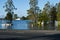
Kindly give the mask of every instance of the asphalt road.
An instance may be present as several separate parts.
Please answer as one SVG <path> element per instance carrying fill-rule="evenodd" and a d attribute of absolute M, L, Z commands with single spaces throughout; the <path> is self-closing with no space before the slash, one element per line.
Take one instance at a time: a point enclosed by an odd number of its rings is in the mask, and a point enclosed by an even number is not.
<path fill-rule="evenodd" d="M 0 32 L 0 40 L 60 40 L 60 31 L 19 31 L 21 32 L 15 31 L 14 32 L 8 31 L 3 31 L 5 32 Z"/>

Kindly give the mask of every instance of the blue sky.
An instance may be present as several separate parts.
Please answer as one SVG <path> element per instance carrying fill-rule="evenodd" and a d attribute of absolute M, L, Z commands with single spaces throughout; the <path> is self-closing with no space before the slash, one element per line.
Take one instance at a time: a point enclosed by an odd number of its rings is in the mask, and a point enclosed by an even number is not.
<path fill-rule="evenodd" d="M 29 0 L 13 0 L 14 4 L 17 9 L 17 10 L 14 11 L 16 15 L 17 13 L 19 17 L 26 16 L 27 16 L 27 11 L 30 7 L 29 4 Z M 47 2 L 48 1 L 52 4 L 58 3 L 60 0 L 38 0 L 38 5 L 40 8 L 41 10 Z M 6 4 L 4 3 L 8 0 L 0 0 L 0 17 L 4 17 L 6 14 L 5 9 L 2 7 Z"/>

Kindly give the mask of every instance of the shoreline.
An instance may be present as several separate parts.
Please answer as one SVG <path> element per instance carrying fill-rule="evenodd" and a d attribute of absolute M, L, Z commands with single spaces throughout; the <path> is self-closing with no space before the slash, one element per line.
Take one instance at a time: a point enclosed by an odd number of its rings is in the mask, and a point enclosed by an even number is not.
<path fill-rule="evenodd" d="M 60 33 L 60 31 L 58 30 L 0 30 L 0 32 L 5 32 L 16 33 L 46 33 L 53 34 Z"/>

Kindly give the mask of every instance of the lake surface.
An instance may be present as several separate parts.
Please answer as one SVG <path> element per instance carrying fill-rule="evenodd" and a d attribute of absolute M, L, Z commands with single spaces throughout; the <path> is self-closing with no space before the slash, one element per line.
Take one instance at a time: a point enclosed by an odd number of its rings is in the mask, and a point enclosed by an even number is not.
<path fill-rule="evenodd" d="M 27 29 L 28 30 L 29 28 L 30 30 L 29 25 L 30 20 L 16 20 L 12 21 L 13 26 L 12 24 L 12 27 L 11 25 L 12 29 L 16 29 L 20 30 Z M 0 29 L 4 29 L 2 27 L 2 24 L 6 23 L 6 20 L 0 20 Z"/>

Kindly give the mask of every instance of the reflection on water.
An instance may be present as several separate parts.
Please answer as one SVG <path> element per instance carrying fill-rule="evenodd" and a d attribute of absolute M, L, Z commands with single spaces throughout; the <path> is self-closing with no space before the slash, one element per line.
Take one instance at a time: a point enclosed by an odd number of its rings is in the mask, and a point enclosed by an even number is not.
<path fill-rule="evenodd" d="M 29 29 L 29 24 L 30 20 L 16 20 L 12 21 L 12 23 L 13 25 L 7 28 L 9 29 L 9 28 L 21 30 L 19 29 Z M 6 20 L 0 20 L 0 29 L 4 29 L 3 28 L 2 24 L 6 24 Z"/>
<path fill-rule="evenodd" d="M 29 30 L 30 29 L 30 30 L 33 30 L 34 29 L 34 27 L 32 23 L 30 20 L 13 20 L 11 24 L 10 23 L 7 23 L 7 20 L 0 20 L 0 29 L 16 29 L 16 30 L 23 30 L 23 29 L 26 29 Z M 37 27 L 38 30 L 50 30 L 51 29 L 52 30 L 52 26 L 51 25 L 49 25 L 49 23 L 44 26 L 44 25 L 42 25 Z M 58 29 L 58 26 L 57 26 L 58 25 L 57 22 L 55 23 L 55 27 L 53 27 L 54 28 L 54 30 L 57 30 Z M 4 24 L 2 25 L 2 24 Z M 7 24 L 5 25 L 5 24 Z M 6 25 L 8 25 L 6 26 Z"/>

